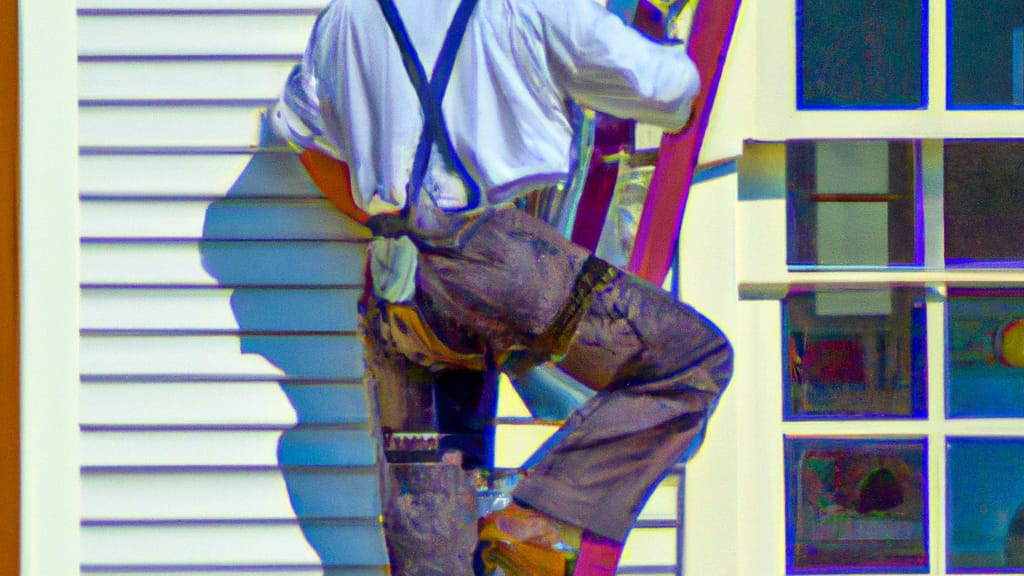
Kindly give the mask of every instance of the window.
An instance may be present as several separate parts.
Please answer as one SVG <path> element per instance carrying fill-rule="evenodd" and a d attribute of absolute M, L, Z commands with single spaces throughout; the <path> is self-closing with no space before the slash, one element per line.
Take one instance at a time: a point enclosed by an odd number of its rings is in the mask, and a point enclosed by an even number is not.
<path fill-rule="evenodd" d="M 858 291 L 823 291 L 787 297 L 783 302 L 785 334 L 784 413 L 787 419 L 825 418 L 920 417 L 925 415 L 925 393 L 926 383 L 924 290 L 883 289 Z"/>
<path fill-rule="evenodd" d="M 925 3 L 921 0 L 797 0 L 797 107 L 808 109 L 862 108 L 919 108 L 925 106 Z"/>
<path fill-rule="evenodd" d="M 945 225 L 945 252 L 946 266 L 973 266 L 984 265 L 1006 267 L 1024 267 L 1024 236 L 1020 232 L 1024 214 L 1024 141 L 945 141 L 943 155 L 945 191 L 944 203 Z"/>
<path fill-rule="evenodd" d="M 957 289 L 951 291 L 947 306 L 948 322 L 948 404 L 947 413 L 952 418 L 969 417 L 1024 417 L 1024 369 L 1024 290 Z"/>
<path fill-rule="evenodd" d="M 947 104 L 949 108 L 991 108 L 1024 106 L 1024 4 L 1018 0 L 949 0 L 948 35 L 948 89 Z"/>
<path fill-rule="evenodd" d="M 778 342 L 772 366 L 780 375 L 771 388 L 773 449 L 759 465 L 776 467 L 772 488 L 750 488 L 762 496 L 785 494 L 784 502 L 760 530 L 775 530 L 778 556 L 786 574 L 1024 574 L 1024 311 L 1024 243 L 1019 230 L 1023 220 L 1024 140 L 806 140 L 748 144 L 750 177 L 739 181 L 758 190 L 740 190 L 741 210 L 752 223 L 773 210 L 777 219 L 767 229 L 780 231 L 785 217 L 785 244 L 752 227 L 745 247 L 781 269 L 750 265 L 750 300 L 780 298 L 781 315 L 775 316 L 759 303 L 750 305 L 751 322 L 780 332 L 759 331 L 758 337 Z"/>
<path fill-rule="evenodd" d="M 788 264 L 793 265 L 865 265 L 914 264 L 918 261 L 915 210 L 915 147 L 910 141 L 799 141 L 786 144 L 786 174 L 788 201 Z"/>
<path fill-rule="evenodd" d="M 927 510 L 925 444 L 922 438 L 884 440 L 837 438 L 787 438 L 785 444 L 788 536 L 787 551 L 787 573 L 847 573 L 857 570 L 904 572 L 927 572 Z"/>
<path fill-rule="evenodd" d="M 1024 438 L 956 438 L 948 439 L 947 456 L 947 483 L 948 563 L 951 571 L 960 573 L 980 571 L 1003 572 L 1009 569 L 1018 574 L 1024 566 L 1024 456 Z"/>

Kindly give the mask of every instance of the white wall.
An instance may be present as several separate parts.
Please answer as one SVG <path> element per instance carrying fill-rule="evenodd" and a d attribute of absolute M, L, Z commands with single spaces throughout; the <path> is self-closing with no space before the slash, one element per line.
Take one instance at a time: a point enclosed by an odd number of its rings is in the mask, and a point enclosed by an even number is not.
<path fill-rule="evenodd" d="M 81 571 L 132 574 L 155 570 L 186 574 L 320 574 L 334 567 L 350 574 L 383 574 L 386 570 L 376 476 L 376 447 L 368 423 L 360 346 L 354 333 L 365 237 L 319 195 L 288 148 L 267 138 L 259 113 L 272 103 L 302 51 L 321 2 L 272 0 L 241 5 L 228 0 L 173 2 L 81 0 L 78 13 L 79 43 L 81 258 Z"/>

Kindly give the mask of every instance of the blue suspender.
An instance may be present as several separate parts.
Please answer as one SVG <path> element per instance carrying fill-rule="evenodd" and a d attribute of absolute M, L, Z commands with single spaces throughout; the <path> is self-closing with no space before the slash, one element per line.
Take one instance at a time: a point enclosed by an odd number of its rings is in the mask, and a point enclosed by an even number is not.
<path fill-rule="evenodd" d="M 443 43 L 432 75 L 428 80 L 422 64 L 413 46 L 393 0 L 377 0 L 382 12 L 399 46 L 405 68 L 417 93 L 424 118 L 424 128 L 416 151 L 408 188 L 407 208 L 416 202 L 425 177 L 432 146 L 435 142 L 447 166 L 456 171 L 466 186 L 469 197 L 467 207 L 460 210 L 467 210 L 479 207 L 481 200 L 481 194 L 478 186 L 454 150 L 443 115 L 442 104 L 460 44 L 465 34 L 469 19 L 478 0 L 461 0 Z"/>

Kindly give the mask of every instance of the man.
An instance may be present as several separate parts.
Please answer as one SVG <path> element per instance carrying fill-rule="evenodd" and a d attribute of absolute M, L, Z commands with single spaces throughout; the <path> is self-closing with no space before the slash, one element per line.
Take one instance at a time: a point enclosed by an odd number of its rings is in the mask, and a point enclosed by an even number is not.
<path fill-rule="evenodd" d="M 515 504 L 482 520 L 477 565 L 489 575 L 614 574 L 623 541 L 651 490 L 673 464 L 697 447 L 707 420 L 731 375 L 732 353 L 726 338 L 710 321 L 658 289 L 609 265 L 511 204 L 525 194 L 564 182 L 570 169 L 573 132 L 569 102 L 678 131 L 686 125 L 700 85 L 696 69 L 681 45 L 659 45 L 633 30 L 591 0 L 335 0 L 322 12 L 301 65 L 294 71 L 272 116 L 277 131 L 295 145 L 315 182 L 344 211 L 373 232 L 368 259 L 369 277 L 361 327 L 371 379 L 394 387 L 412 370 L 501 368 L 514 374 L 549 359 L 599 393 L 570 417 L 558 434 L 561 440 L 526 476 L 514 492 Z"/>

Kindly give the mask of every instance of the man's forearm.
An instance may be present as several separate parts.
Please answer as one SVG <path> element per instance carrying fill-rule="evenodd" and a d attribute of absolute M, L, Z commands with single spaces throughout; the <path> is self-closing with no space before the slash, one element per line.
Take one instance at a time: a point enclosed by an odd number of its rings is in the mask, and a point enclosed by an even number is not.
<path fill-rule="evenodd" d="M 358 222 L 365 223 L 370 216 L 356 205 L 352 195 L 350 175 L 347 164 L 316 150 L 303 150 L 299 157 L 301 162 L 312 180 L 328 200 L 344 213 Z"/>

